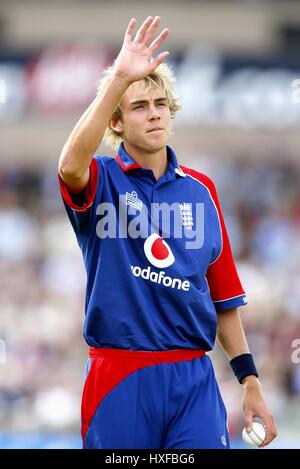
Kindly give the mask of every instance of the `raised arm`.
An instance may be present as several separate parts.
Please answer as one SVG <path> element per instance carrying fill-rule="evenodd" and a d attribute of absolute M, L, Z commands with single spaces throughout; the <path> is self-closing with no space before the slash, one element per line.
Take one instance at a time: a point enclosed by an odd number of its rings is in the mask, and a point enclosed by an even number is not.
<path fill-rule="evenodd" d="M 135 18 L 131 19 L 126 30 L 122 47 L 113 67 L 113 73 L 102 90 L 96 97 L 78 121 L 64 146 L 59 161 L 58 171 L 62 179 L 73 193 L 78 193 L 86 187 L 89 179 L 89 166 L 93 156 L 103 139 L 107 127 L 115 110 L 127 89 L 133 82 L 141 79 L 151 73 L 168 55 L 167 51 L 161 53 L 154 59 L 153 54 L 166 38 L 170 30 L 166 28 L 153 40 L 155 32 L 160 22 L 160 16 L 154 18 L 150 16 L 144 22 L 132 40 L 132 35 L 136 22 Z"/>

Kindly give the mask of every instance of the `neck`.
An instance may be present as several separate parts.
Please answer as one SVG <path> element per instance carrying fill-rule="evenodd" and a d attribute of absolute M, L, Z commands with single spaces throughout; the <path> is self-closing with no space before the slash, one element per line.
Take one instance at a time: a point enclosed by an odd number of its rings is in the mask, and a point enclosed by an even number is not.
<path fill-rule="evenodd" d="M 165 147 L 161 149 L 156 152 L 146 152 L 145 150 L 133 148 L 125 142 L 124 147 L 126 151 L 135 161 L 141 168 L 147 169 L 151 169 L 157 181 L 166 171 L 168 166 L 167 152 L 167 148 Z"/>

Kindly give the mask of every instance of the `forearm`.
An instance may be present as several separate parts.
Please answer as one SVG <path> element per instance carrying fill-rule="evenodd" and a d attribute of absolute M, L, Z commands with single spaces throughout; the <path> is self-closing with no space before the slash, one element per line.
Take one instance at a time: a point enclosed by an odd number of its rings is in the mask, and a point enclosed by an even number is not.
<path fill-rule="evenodd" d="M 227 356 L 230 360 L 235 357 L 242 354 L 249 353 L 249 349 L 240 317 L 238 310 L 238 308 L 232 308 L 232 309 L 224 311 L 218 313 L 218 317 L 217 340 L 220 345 Z"/>
<path fill-rule="evenodd" d="M 115 62 L 112 76 L 107 81 L 103 88 L 79 120 L 72 132 L 63 149 L 59 162 L 59 174 L 71 190 L 77 192 L 84 189 L 89 179 L 89 166 L 93 156 L 103 139 L 105 132 L 114 112 L 131 83 L 142 79 L 153 72 L 158 65 L 167 57 L 168 51 L 162 52 L 154 59 L 153 52 L 161 45 L 168 35 L 169 31 L 166 27 L 149 46 L 147 45 L 153 38 L 160 21 L 160 17 L 148 17 L 139 29 L 133 41 L 132 34 L 136 21 L 135 17 L 131 19 L 128 25 L 121 50 Z"/>
<path fill-rule="evenodd" d="M 99 93 L 91 104 L 78 121 L 65 144 L 59 160 L 59 172 L 63 180 L 67 183 L 83 176 L 87 171 L 93 156 L 103 139 L 108 124 L 114 112 L 129 84 L 125 79 L 114 75 L 107 83 L 103 90 Z"/>

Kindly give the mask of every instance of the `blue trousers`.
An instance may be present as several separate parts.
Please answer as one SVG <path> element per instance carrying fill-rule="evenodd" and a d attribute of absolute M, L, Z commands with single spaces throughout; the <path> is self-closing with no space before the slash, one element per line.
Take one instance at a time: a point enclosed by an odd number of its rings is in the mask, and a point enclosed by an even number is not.
<path fill-rule="evenodd" d="M 123 449 L 185 449 L 216 448 L 225 449 L 230 447 L 227 425 L 227 413 L 218 387 L 210 358 L 202 351 L 182 351 L 150 352 L 109 349 L 91 349 L 82 402 L 82 435 L 84 448 Z"/>

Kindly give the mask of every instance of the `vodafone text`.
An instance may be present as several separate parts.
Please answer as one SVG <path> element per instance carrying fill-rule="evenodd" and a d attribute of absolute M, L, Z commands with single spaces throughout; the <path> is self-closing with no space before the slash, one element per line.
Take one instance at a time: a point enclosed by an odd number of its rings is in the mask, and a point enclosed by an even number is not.
<path fill-rule="evenodd" d="M 163 271 L 158 272 L 151 270 L 150 266 L 146 268 L 142 269 L 141 267 L 137 266 L 131 266 L 131 271 L 135 277 L 140 277 L 146 280 L 150 280 L 152 282 L 157 284 L 161 284 L 166 287 L 176 288 L 185 291 L 189 291 L 190 287 L 190 282 L 186 280 L 182 281 L 181 279 L 177 278 L 173 278 L 169 276 Z"/>

